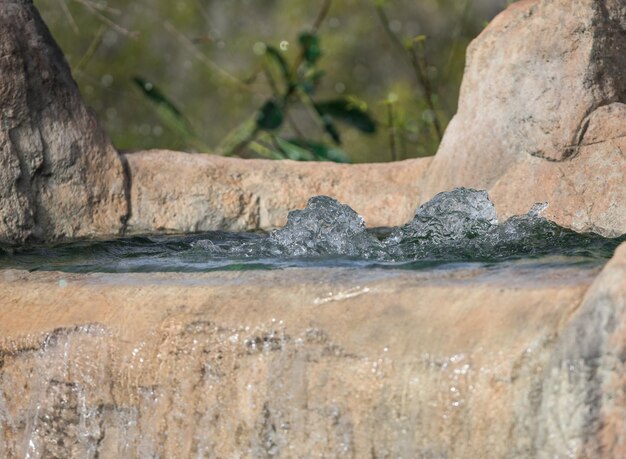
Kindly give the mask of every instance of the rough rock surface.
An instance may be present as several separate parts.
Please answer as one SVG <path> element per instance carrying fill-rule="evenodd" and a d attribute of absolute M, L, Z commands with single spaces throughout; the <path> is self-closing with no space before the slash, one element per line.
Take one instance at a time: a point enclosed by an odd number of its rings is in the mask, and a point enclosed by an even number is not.
<path fill-rule="evenodd" d="M 458 112 L 448 127 L 441 146 L 425 177 L 421 198 L 422 203 L 438 192 L 462 186 L 484 189 L 497 188 L 497 196 L 506 187 L 507 199 L 498 204 L 506 211 L 525 212 L 529 201 L 549 201 L 558 223 L 578 229 L 598 229 L 606 233 L 626 232 L 626 202 L 623 198 L 623 182 L 614 179 L 626 170 L 623 107 L 618 103 L 626 101 L 626 4 L 620 0 L 526 0 L 515 3 L 497 17 L 469 47 Z M 611 119 L 611 128 L 599 129 L 591 136 L 592 123 Z M 603 184 L 601 178 L 611 169 L 609 184 Z"/>
<path fill-rule="evenodd" d="M 328 195 L 348 204 L 362 216 L 370 227 L 400 225 L 410 220 L 418 204 L 420 179 L 431 160 L 427 158 L 384 164 L 347 165 L 331 163 L 308 163 L 289 161 L 250 160 L 155 150 L 126 154 L 131 185 L 131 217 L 127 225 L 129 233 L 164 232 L 184 232 L 220 229 L 238 231 L 244 230 L 269 229 L 282 226 L 286 223 L 288 211 L 305 207 L 307 200 L 314 195 Z"/>
<path fill-rule="evenodd" d="M 582 303 L 558 339 L 554 354 L 545 369 L 545 379 L 541 388 L 542 398 L 537 405 L 537 417 L 547 420 L 542 432 L 537 432 L 537 450 L 548 452 L 547 456 L 555 457 L 567 446 L 568 457 L 600 458 L 626 458 L 626 244 L 622 244 L 611 261 L 606 266 L 586 294 Z M 567 426 L 574 431 L 583 432 L 581 436 L 569 436 L 562 426 Z"/>
<path fill-rule="evenodd" d="M 547 162 L 541 159 L 529 157 L 511 167 L 490 189 L 490 195 L 496 206 L 500 218 L 524 213 L 536 202 L 548 202 L 549 206 L 541 215 L 560 224 L 581 232 L 591 231 L 610 237 L 626 234 L 626 104 L 616 103 L 597 109 L 589 118 L 587 130 L 583 136 L 575 156 L 565 162 Z"/>
<path fill-rule="evenodd" d="M 301 457 L 308 451 L 327 457 L 625 457 L 624 394 L 626 244 L 594 282 L 597 270 L 568 269 L 508 276 L 480 269 L 436 273 L 297 269 L 267 272 L 188 274 L 87 274 L 0 272 L 0 456 L 9 458 L 40 454 L 59 457 Z"/>
<path fill-rule="evenodd" d="M 85 107 L 63 56 L 30 0 L 0 0 L 0 242 L 10 243 L 62 239 L 98 235 L 114 235 L 120 233 L 127 210 L 122 163 L 94 117 Z"/>

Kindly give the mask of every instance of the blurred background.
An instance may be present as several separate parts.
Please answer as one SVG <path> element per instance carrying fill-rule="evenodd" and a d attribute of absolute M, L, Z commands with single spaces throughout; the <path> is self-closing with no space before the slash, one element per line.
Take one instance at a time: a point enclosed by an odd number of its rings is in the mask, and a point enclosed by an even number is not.
<path fill-rule="evenodd" d="M 435 154 L 443 130 L 456 110 L 467 45 L 509 1 L 505 0 L 136 0 L 36 0 L 35 3 L 66 56 L 85 99 L 97 114 L 115 145 L 122 150 L 158 148 L 237 155 L 247 157 L 287 157 L 304 160 L 323 159 L 357 162 L 381 162 Z"/>

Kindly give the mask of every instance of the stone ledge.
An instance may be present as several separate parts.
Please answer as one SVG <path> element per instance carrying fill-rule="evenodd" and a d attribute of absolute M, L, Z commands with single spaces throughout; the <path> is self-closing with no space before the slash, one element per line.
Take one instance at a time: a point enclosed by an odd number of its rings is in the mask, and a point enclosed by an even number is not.
<path fill-rule="evenodd" d="M 429 274 L 416 272 L 295 269 L 265 272 L 190 274 L 75 274 L 0 272 L 0 358 L 0 443 L 3 456 L 24 455 L 28 435 L 40 451 L 81 454 L 97 450 L 104 457 L 134 456 L 143 448 L 168 457 L 210 451 L 228 458 L 237 453 L 252 456 L 273 451 L 294 458 L 303 451 L 320 451 L 330 456 L 379 454 L 395 456 L 444 455 L 450 457 L 534 457 L 554 451 L 568 451 L 576 458 L 593 451 L 618 451 L 624 443 L 619 401 L 623 371 L 624 283 L 626 252 L 625 244 L 594 282 L 595 271 L 566 270 L 512 278 L 477 269 Z M 611 321 L 584 319 L 597 312 Z M 591 389 L 595 393 L 593 407 L 585 397 Z M 82 425 L 86 432 L 76 432 L 74 425 Z M 30 411 L 39 405 L 38 417 Z"/>
<path fill-rule="evenodd" d="M 260 160 L 248 160 L 200 154 L 191 154 L 162 150 L 154 150 L 125 154 L 131 180 L 131 215 L 127 229 L 130 234 L 162 232 L 176 233 L 213 230 L 245 231 L 262 229 L 267 230 L 285 225 L 288 211 L 305 207 L 307 200 L 314 195 L 329 195 L 349 205 L 362 215 L 370 227 L 401 225 L 410 220 L 419 202 L 420 180 L 430 162 L 430 158 L 415 159 L 392 163 L 346 165 L 326 162 L 307 162 Z"/>

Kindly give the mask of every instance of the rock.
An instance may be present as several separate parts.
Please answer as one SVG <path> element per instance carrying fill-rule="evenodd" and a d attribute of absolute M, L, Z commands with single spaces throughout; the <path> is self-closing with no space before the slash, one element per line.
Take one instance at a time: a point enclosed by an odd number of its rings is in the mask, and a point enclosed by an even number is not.
<path fill-rule="evenodd" d="M 621 103 L 626 101 L 626 4 L 619 0 L 540 0 L 527 0 L 515 3 L 497 17 L 469 47 L 457 114 L 449 125 L 440 148 L 425 177 L 420 202 L 425 202 L 438 192 L 461 186 L 490 190 L 497 207 L 505 213 L 526 212 L 530 201 L 549 201 L 551 215 L 559 224 L 579 230 L 595 229 L 605 234 L 626 233 L 626 203 L 624 199 L 623 180 L 614 179 L 626 170 L 624 155 L 624 111 Z M 601 179 L 608 172 L 611 179 L 605 185 Z"/>
<path fill-rule="evenodd" d="M 599 329 L 610 322 L 615 329 L 621 322 L 576 319 L 589 310 L 609 311 L 614 297 L 602 296 L 603 289 L 620 274 L 611 263 L 580 308 L 581 301 L 598 270 L 581 268 L 493 273 L 493 267 L 427 272 L 339 269 L 296 269 L 240 272 L 133 274 L 70 274 L 0 270 L 0 457 L 117 457 L 304 457 L 309 453 L 329 457 L 517 457 L 565 456 L 572 440 L 597 437 L 597 428 L 563 416 L 558 436 L 546 438 L 558 413 L 549 406 L 566 406 L 570 399 L 583 404 L 569 407 L 580 414 L 592 402 L 578 399 L 587 389 L 603 399 L 607 415 L 619 408 L 620 367 L 610 367 L 609 355 L 602 367 L 602 383 L 575 368 L 570 377 L 578 379 L 569 392 L 566 377 L 556 393 L 551 369 L 568 349 L 577 357 L 587 346 L 566 338 L 585 331 L 594 350 L 596 335 L 601 349 L 615 350 L 616 333 Z M 618 451 L 619 423 L 607 429 L 606 458 Z M 622 284 L 611 291 L 624 293 Z"/>
<path fill-rule="evenodd" d="M 529 157 L 511 167 L 491 188 L 490 195 L 496 206 L 499 216 L 504 218 L 526 212 L 534 203 L 547 201 L 549 205 L 542 215 L 551 220 L 580 232 L 595 232 L 611 238 L 626 233 L 626 104 L 616 103 L 596 109 L 589 118 L 588 127 L 574 156 L 565 162 L 547 162 L 541 159 Z"/>
<path fill-rule="evenodd" d="M 538 448 L 543 451 L 564 451 L 566 446 L 569 457 L 595 457 L 618 458 L 626 457 L 626 282 L 626 244 L 622 244 L 588 291 L 581 305 L 558 340 L 554 354 L 545 371 L 545 378 L 542 388 L 543 397 L 537 407 L 537 416 L 547 421 L 538 436 Z M 563 425 L 572 427 L 580 434 L 568 437 L 562 429 Z"/>
<path fill-rule="evenodd" d="M 30 0 L 0 0 L 0 125 L 0 242 L 15 244 L 27 241 L 33 242 L 119 234 L 127 214 L 123 169 L 121 161 L 92 114 L 85 106 L 63 56 Z"/>
<path fill-rule="evenodd" d="M 305 207 L 307 200 L 314 195 L 329 195 L 350 206 L 362 216 L 370 227 L 400 225 L 411 219 L 417 206 L 420 189 L 420 179 L 429 163 L 430 158 L 401 161 L 396 163 L 351 165 L 320 162 L 310 163 L 287 161 L 251 160 L 157 150 L 125 154 L 131 180 L 131 217 L 128 223 L 128 233 L 175 232 L 187 232 L 219 229 L 224 230 L 239 231 L 276 228 L 286 224 L 288 211 Z"/>

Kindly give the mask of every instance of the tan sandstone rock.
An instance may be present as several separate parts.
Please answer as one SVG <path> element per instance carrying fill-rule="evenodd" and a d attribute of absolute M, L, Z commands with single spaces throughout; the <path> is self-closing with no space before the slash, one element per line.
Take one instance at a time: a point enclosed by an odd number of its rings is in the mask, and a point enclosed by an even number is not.
<path fill-rule="evenodd" d="M 607 235 L 626 233 L 626 201 L 623 196 L 626 170 L 626 140 L 624 136 L 624 106 L 620 103 L 626 101 L 626 4 L 619 0 L 527 0 L 515 3 L 497 17 L 469 47 L 458 112 L 446 131 L 442 144 L 425 177 L 421 198 L 422 203 L 438 192 L 460 186 L 491 190 L 494 201 L 504 215 L 526 212 L 533 202 L 548 201 L 550 205 L 547 215 L 563 225 L 579 230 L 594 230 Z"/>
<path fill-rule="evenodd" d="M 415 272 L 298 269 L 233 273 L 183 274 L 86 274 L 0 272 L 0 456 L 9 458 L 40 454 L 59 457 L 308 457 L 314 454 L 326 457 L 624 457 L 624 368 L 626 245 L 593 281 L 597 271 L 579 268 L 496 275 L 482 268 L 425 273 Z"/>
<path fill-rule="evenodd" d="M 63 56 L 30 0 L 0 0 L 0 242 L 15 243 L 120 234 L 127 211 L 122 163 L 92 114 L 85 106 Z"/>
<path fill-rule="evenodd" d="M 529 157 L 511 167 L 490 189 L 490 195 L 496 206 L 499 216 L 503 218 L 527 212 L 534 203 L 547 201 L 549 205 L 542 215 L 560 224 L 581 232 L 591 231 L 610 237 L 626 234 L 626 104 L 616 103 L 596 109 L 589 118 L 588 127 L 573 157 L 563 162 L 547 162 L 541 159 Z"/>
<path fill-rule="evenodd" d="M 328 195 L 348 204 L 363 216 L 369 227 L 405 224 L 413 216 L 418 203 L 421 178 L 431 158 L 408 160 L 395 163 L 354 165 L 285 161 L 253 160 L 155 150 L 126 154 L 131 184 L 131 215 L 127 230 L 132 233 L 169 232 L 184 232 L 220 229 L 236 231 L 276 228 L 285 225 L 288 211 L 304 207 L 311 196 Z"/>

